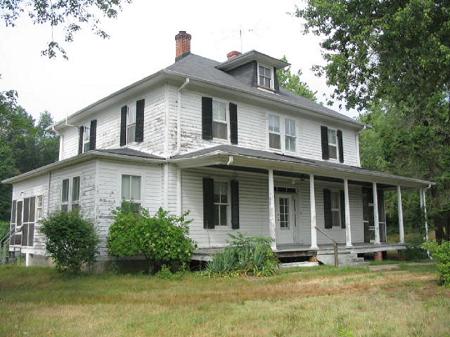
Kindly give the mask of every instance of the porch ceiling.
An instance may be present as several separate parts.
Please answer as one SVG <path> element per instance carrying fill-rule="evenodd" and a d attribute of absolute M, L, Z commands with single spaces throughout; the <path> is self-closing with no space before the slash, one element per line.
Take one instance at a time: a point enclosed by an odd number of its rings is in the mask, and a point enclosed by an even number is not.
<path fill-rule="evenodd" d="M 374 182 L 387 185 L 386 187 L 399 185 L 403 187 L 414 188 L 423 188 L 435 184 L 431 182 L 414 178 L 395 175 L 383 172 L 370 170 L 358 167 L 284 155 L 265 151 L 249 149 L 231 145 L 220 145 L 213 147 L 172 157 L 171 161 L 183 168 L 187 168 L 211 166 L 229 166 L 247 168 L 252 168 L 264 172 L 265 170 L 272 169 L 278 171 L 279 175 L 297 175 L 306 177 L 312 174 L 327 179 L 348 179 L 362 184 L 370 182 Z"/>

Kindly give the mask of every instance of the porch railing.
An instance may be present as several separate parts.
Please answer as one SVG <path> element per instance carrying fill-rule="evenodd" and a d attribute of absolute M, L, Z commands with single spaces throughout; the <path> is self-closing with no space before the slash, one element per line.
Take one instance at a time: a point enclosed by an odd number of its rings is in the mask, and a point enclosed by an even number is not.
<path fill-rule="evenodd" d="M 337 267 L 339 266 L 338 253 L 338 246 L 337 242 L 326 233 L 316 226 L 315 225 L 315 229 L 322 234 L 328 239 L 332 242 L 334 251 L 334 263 L 335 267 Z"/>

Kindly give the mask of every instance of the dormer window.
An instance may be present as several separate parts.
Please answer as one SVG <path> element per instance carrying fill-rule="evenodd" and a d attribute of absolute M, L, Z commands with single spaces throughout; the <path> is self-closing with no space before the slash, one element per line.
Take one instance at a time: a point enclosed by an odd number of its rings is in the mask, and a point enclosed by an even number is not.
<path fill-rule="evenodd" d="M 258 66 L 258 85 L 261 87 L 273 90 L 274 88 L 274 82 L 273 80 L 274 76 L 273 72 L 273 68 L 260 64 Z"/>

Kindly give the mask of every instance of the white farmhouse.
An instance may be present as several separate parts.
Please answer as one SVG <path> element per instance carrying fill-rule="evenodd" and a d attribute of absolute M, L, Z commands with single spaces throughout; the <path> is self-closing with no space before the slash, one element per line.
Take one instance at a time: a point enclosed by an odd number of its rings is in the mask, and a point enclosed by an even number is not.
<path fill-rule="evenodd" d="M 190 236 L 199 244 L 195 259 L 207 259 L 217 249 L 226 246 L 229 234 L 239 231 L 247 235 L 273 238 L 273 250 L 282 257 L 316 256 L 328 264 L 332 240 L 338 242 L 340 254 L 355 258 L 359 254 L 404 249 L 403 218 L 400 210 L 399 224 L 400 242 L 387 244 L 383 191 L 396 190 L 401 211 L 401 189 L 419 189 L 423 201 L 430 182 L 360 168 L 358 136 L 364 126 L 355 120 L 279 87 L 277 72 L 287 66 L 286 62 L 255 51 L 245 53 L 229 52 L 226 62 L 219 62 L 190 53 L 191 35 L 181 30 L 176 36 L 176 59 L 175 63 L 92 104 L 53 126 L 60 137 L 59 161 L 3 181 L 13 185 L 10 250 L 26 254 L 28 264 L 40 263 L 46 259 L 45 240 L 39 230 L 39 220 L 57 210 L 79 209 L 82 215 L 93 222 L 101 236 L 101 260 L 108 260 L 106 242 L 113 211 L 124 200 L 132 200 L 155 213 L 160 206 L 177 215 L 190 210 Z"/>

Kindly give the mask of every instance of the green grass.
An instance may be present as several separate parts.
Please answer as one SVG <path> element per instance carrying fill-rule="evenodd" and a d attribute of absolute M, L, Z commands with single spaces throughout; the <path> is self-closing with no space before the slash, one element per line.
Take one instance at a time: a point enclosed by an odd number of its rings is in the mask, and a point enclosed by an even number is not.
<path fill-rule="evenodd" d="M 208 278 L 197 273 L 189 273 L 172 281 L 141 275 L 85 275 L 77 277 L 65 277 L 48 268 L 28 268 L 12 266 L 0 267 L 0 336 L 83 336 L 109 337 L 122 336 L 336 336 L 342 337 L 357 336 L 450 336 L 450 290 L 439 286 L 437 282 L 438 277 L 433 265 L 417 266 L 402 263 L 400 269 L 394 271 L 372 272 L 367 268 L 342 268 L 322 267 L 284 271 L 275 276 L 266 278 Z"/>

